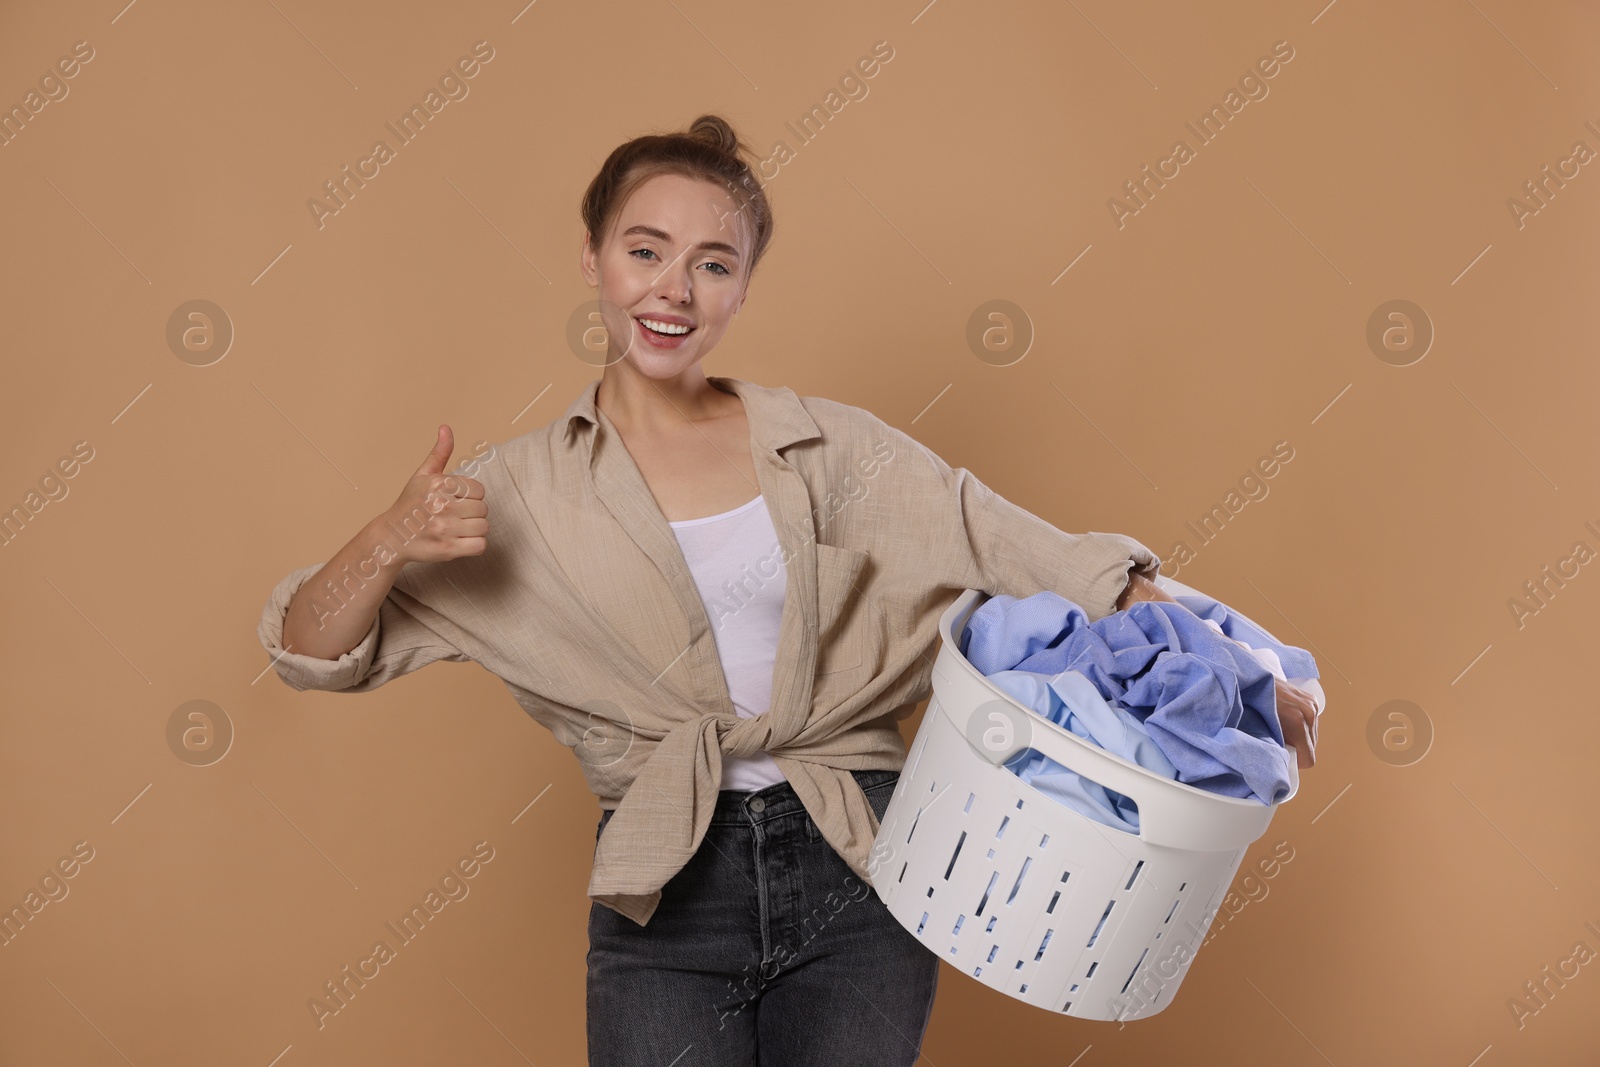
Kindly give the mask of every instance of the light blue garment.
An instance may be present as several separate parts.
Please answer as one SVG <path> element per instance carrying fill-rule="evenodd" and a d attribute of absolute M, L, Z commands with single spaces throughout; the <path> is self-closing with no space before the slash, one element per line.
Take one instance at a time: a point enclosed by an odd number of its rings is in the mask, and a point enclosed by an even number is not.
<path fill-rule="evenodd" d="M 994 596 L 972 613 L 958 647 L 982 674 L 1021 671 L 1054 677 L 1067 670 L 1081 673 L 1104 697 L 1139 722 L 1175 769 L 1179 781 L 1226 795 L 1270 803 L 1282 799 L 1290 788 L 1291 753 L 1284 745 L 1276 711 L 1275 678 L 1258 659 L 1202 622 L 1207 617 L 1248 644 L 1256 642 L 1276 652 L 1290 677 L 1318 678 L 1315 662 L 1304 650 L 1283 645 L 1250 621 L 1208 597 L 1185 597 L 1199 612 L 1182 602 L 1141 601 L 1090 624 L 1082 608 L 1047 590 L 1022 600 L 1004 595 Z M 1040 768 L 1051 774 L 1059 765 Z"/>
<path fill-rule="evenodd" d="M 1010 697 L 1077 736 L 1167 778 L 1176 778 L 1176 770 L 1136 717 L 1106 702 L 1077 672 L 1065 672 L 1054 677 L 1028 671 L 1012 670 L 989 675 L 988 679 Z M 1004 767 L 1058 802 L 1102 824 L 1135 833 L 1139 826 L 1138 808 L 1131 799 L 1085 778 L 1029 747 L 1005 762 Z"/>
<path fill-rule="evenodd" d="M 1301 648 L 1281 644 L 1269 633 L 1238 611 L 1205 595 L 1175 595 L 1174 599 L 1200 618 L 1218 622 L 1226 636 L 1256 649 L 1267 648 L 1277 655 L 1288 679 L 1312 679 L 1320 677 L 1316 665 L 1310 654 Z"/>

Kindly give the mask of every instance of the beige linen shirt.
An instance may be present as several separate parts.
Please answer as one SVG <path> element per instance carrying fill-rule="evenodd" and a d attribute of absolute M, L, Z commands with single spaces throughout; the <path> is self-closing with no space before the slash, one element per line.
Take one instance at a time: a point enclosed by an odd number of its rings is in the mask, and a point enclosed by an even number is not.
<path fill-rule="evenodd" d="M 335 661 L 283 649 L 282 623 L 291 598 L 322 564 L 295 569 L 272 589 L 257 632 L 283 681 L 297 690 L 367 691 L 438 660 L 475 661 L 502 679 L 519 705 L 574 752 L 601 807 L 616 809 L 597 845 L 587 895 L 644 926 L 660 901 L 660 888 L 697 852 L 717 800 L 723 755 L 768 751 L 829 843 L 865 881 L 878 820 L 849 770 L 901 769 L 907 752 L 896 723 L 929 696 L 939 617 L 968 588 L 1022 597 L 1047 589 L 1079 604 L 1093 621 L 1112 612 L 1133 568 L 1154 579 L 1161 560 L 1136 539 L 1115 533 L 1069 534 L 1014 504 L 863 408 L 719 375 L 707 380 L 745 402 L 756 476 L 780 540 L 786 583 L 769 711 L 740 719 L 729 697 L 705 607 L 671 529 L 611 420 L 595 404 L 599 380 L 592 381 L 559 420 L 498 445 L 466 472 L 483 483 L 489 510 L 488 548 L 482 555 L 404 565 L 364 639 Z M 319 617 L 340 604 L 327 580 L 317 592 Z"/>

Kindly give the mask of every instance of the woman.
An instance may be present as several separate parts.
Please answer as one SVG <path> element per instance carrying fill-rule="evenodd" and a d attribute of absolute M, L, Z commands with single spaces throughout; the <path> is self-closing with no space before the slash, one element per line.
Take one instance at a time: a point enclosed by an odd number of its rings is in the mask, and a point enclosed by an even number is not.
<path fill-rule="evenodd" d="M 700 364 L 735 319 L 773 231 L 768 203 L 726 122 L 704 115 L 686 133 L 638 138 L 615 149 L 583 197 L 582 275 L 597 292 L 609 347 L 604 373 L 552 424 L 503 444 L 465 474 L 445 472 L 454 442 L 448 425 L 397 501 L 326 564 L 299 568 L 277 585 L 259 630 L 282 678 L 294 687 L 364 692 L 436 660 L 475 660 L 502 678 L 525 710 L 573 749 L 602 807 L 591 884 L 587 993 L 590 1064 L 909 1064 L 916 1061 L 936 990 L 939 959 L 894 920 L 871 889 L 873 839 L 907 753 L 896 724 L 928 696 L 937 617 L 967 587 L 1022 596 L 1053 588 L 1098 618 L 1137 599 L 1170 599 L 1151 582 L 1161 562 L 1136 540 L 1115 533 L 1063 534 L 861 408 L 704 373 Z M 1279 687 L 1285 733 L 1307 759 L 1312 706 L 1303 693 Z"/>

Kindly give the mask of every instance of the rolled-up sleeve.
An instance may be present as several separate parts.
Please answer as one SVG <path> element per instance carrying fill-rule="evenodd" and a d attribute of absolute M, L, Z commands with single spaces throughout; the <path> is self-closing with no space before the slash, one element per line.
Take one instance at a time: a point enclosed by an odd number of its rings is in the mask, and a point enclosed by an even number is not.
<path fill-rule="evenodd" d="M 1081 606 L 1092 621 L 1112 613 L 1134 570 L 1152 580 L 1159 574 L 1160 560 L 1147 546 L 1127 535 L 1109 532 L 1068 533 L 1000 496 L 963 467 L 950 471 L 977 570 L 991 595 L 1002 593 L 1022 598 L 1047 589 Z"/>
<path fill-rule="evenodd" d="M 1124 534 L 1105 532 L 1068 533 L 997 494 L 967 468 L 952 468 L 930 448 L 883 422 L 879 433 L 891 435 L 897 453 L 889 465 L 904 464 L 900 473 L 917 485 L 928 506 L 916 518 L 922 536 L 956 541 L 954 552 L 967 556 L 970 586 L 991 594 L 1022 598 L 1049 590 L 1081 606 L 1092 621 L 1113 613 L 1133 570 L 1152 580 L 1158 575 L 1162 560 L 1139 540 Z"/>
<path fill-rule="evenodd" d="M 405 607 L 400 591 L 390 590 L 363 639 L 337 659 L 323 659 L 284 649 L 283 632 L 287 611 L 295 593 L 323 567 L 321 563 L 295 569 L 276 584 L 264 606 L 257 633 L 279 677 L 293 689 L 363 692 L 438 660 L 465 661 L 470 658 L 421 621 Z"/>

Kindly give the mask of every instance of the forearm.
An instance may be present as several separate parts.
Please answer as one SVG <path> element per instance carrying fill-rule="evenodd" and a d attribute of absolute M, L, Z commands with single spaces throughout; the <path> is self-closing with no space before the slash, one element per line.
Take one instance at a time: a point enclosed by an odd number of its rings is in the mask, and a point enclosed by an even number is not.
<path fill-rule="evenodd" d="M 1130 569 L 1128 584 L 1116 602 L 1115 609 L 1119 611 L 1128 608 L 1133 602 L 1142 600 L 1176 602 L 1175 598 L 1163 591 L 1152 581 L 1135 570 Z"/>
<path fill-rule="evenodd" d="M 394 538 L 380 529 L 380 520 L 372 521 L 357 534 L 293 595 L 283 626 L 283 647 L 288 651 L 323 659 L 335 660 L 356 646 L 369 630 L 404 563 L 391 552 L 378 546 Z"/>

